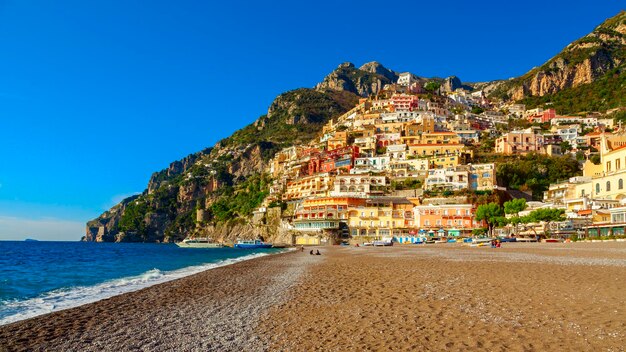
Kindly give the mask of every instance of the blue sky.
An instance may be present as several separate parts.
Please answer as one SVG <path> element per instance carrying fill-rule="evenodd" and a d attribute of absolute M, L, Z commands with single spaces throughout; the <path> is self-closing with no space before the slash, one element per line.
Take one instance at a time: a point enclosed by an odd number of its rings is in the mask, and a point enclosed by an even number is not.
<path fill-rule="evenodd" d="M 0 239 L 27 238 L 77 240 L 83 233 L 85 223 L 124 197 L 143 190 L 152 172 L 165 168 L 172 161 L 211 145 L 264 114 L 276 94 L 300 87 L 312 87 L 340 63 L 348 60 L 358 65 L 375 60 L 396 71 L 409 71 L 422 76 L 458 76 L 464 81 L 482 81 L 517 76 L 550 58 L 571 42 L 621 10 L 617 1 L 505 2 L 415 2 L 346 1 L 286 2 L 130 1 L 56 1 L 0 0 Z"/>

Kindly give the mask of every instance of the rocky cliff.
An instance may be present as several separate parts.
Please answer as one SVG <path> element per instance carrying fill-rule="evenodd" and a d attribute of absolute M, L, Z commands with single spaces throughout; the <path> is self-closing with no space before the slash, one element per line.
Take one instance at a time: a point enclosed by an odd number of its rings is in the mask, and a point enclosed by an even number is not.
<path fill-rule="evenodd" d="M 506 81 L 496 81 L 485 84 L 481 87 L 495 97 L 513 100 L 520 100 L 530 97 L 540 97 L 557 94 L 561 91 L 593 83 L 609 74 L 616 74 L 621 75 L 626 64 L 626 12 L 623 11 L 614 17 L 607 20 L 596 28 L 589 34 L 570 44 L 558 54 L 539 67 L 534 68 L 523 76 Z"/>
<path fill-rule="evenodd" d="M 378 62 L 370 62 L 363 65 L 357 69 L 354 64 L 347 62 L 341 64 L 320 83 L 316 86 L 316 90 L 321 91 L 327 90 L 346 91 L 365 97 L 379 92 L 387 84 L 395 83 L 398 78 L 398 74 L 393 71 L 386 68 Z"/>

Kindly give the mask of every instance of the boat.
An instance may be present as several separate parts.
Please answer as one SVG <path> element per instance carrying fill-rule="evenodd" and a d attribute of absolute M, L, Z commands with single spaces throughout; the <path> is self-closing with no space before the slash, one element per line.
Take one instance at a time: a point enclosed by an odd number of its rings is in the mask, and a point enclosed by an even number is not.
<path fill-rule="evenodd" d="M 208 238 L 187 238 L 180 242 L 176 243 L 176 245 L 182 248 L 219 248 L 223 247 L 223 244 L 214 242 Z"/>
<path fill-rule="evenodd" d="M 544 243 L 559 243 L 564 242 L 560 239 L 556 238 L 548 238 L 543 240 Z"/>
<path fill-rule="evenodd" d="M 393 242 L 392 238 L 388 237 L 384 237 L 380 240 L 377 240 L 373 241 L 373 246 L 393 246 Z"/>
<path fill-rule="evenodd" d="M 257 239 L 258 240 L 238 240 L 236 244 L 235 243 L 234 248 L 245 249 L 251 249 L 268 248 L 272 248 L 272 244 L 263 242 L 262 241 Z"/>
<path fill-rule="evenodd" d="M 473 238 L 471 243 L 474 244 L 478 244 L 485 243 L 485 244 L 489 243 L 495 239 L 492 238 Z"/>

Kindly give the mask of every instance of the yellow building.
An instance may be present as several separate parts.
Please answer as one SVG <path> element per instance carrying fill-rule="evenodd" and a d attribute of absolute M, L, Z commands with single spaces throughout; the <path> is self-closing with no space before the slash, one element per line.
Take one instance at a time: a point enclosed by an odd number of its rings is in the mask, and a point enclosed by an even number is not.
<path fill-rule="evenodd" d="M 352 237 L 365 236 L 375 239 L 379 239 L 384 237 L 408 235 L 414 220 L 412 211 L 414 204 L 406 198 L 400 197 L 375 197 L 367 200 L 365 206 L 351 207 L 348 210 L 348 224 Z"/>
<path fill-rule="evenodd" d="M 452 144 L 414 144 L 408 146 L 409 152 L 409 156 L 423 156 L 446 155 L 460 155 L 467 154 L 471 155 L 471 151 L 466 149 L 465 145 L 458 143 Z"/>
<path fill-rule="evenodd" d="M 611 150 L 607 136 L 602 136 L 600 143 L 600 151 L 601 161 L 599 165 L 595 165 L 591 161 L 587 160 L 583 167 L 583 176 L 591 178 L 591 181 L 583 184 L 577 185 L 575 194 L 579 197 L 590 196 L 592 199 L 597 198 L 620 200 L 626 197 L 626 189 L 624 184 L 626 181 L 626 144 Z"/>
<path fill-rule="evenodd" d="M 320 174 L 313 176 L 299 178 L 287 183 L 283 199 L 286 201 L 306 198 L 314 196 L 326 196 L 329 191 L 333 189 L 333 178 L 327 174 Z"/>

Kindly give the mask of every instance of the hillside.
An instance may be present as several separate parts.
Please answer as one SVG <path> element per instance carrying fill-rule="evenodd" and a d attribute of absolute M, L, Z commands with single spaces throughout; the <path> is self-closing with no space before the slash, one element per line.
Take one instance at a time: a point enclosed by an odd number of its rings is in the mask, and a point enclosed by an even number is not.
<path fill-rule="evenodd" d="M 322 126 L 332 117 L 344 113 L 357 103 L 358 96 L 347 90 L 318 89 L 303 88 L 280 94 L 271 104 L 266 115 L 259 117 L 256 121 L 217 143 L 213 148 L 209 148 L 172 163 L 169 167 L 152 175 L 145 191 L 140 195 L 127 198 L 87 224 L 85 241 L 115 241 L 144 242 L 177 241 L 186 237 L 196 227 L 197 215 L 196 210 L 207 207 L 206 216 L 207 222 L 218 225 L 239 217 L 248 217 L 267 194 L 268 182 L 267 176 L 263 174 L 268 162 L 278 150 L 296 144 L 306 143 L 320 132 Z M 362 71 L 358 77 L 348 78 L 348 84 L 359 85 L 350 79 L 373 81 L 380 80 L 379 74 Z"/>
<path fill-rule="evenodd" d="M 624 78 L 626 66 L 626 12 L 622 12 L 604 22 L 587 35 L 571 43 L 558 54 L 539 67 L 534 68 L 522 76 L 506 81 L 497 81 L 477 86 L 487 91 L 490 97 L 523 102 L 531 108 L 539 105 L 552 104 L 560 113 L 571 113 L 583 111 L 604 110 L 625 105 L 626 87 Z"/>
<path fill-rule="evenodd" d="M 342 63 L 313 88 L 300 88 L 281 94 L 270 104 L 267 113 L 213 146 L 172 163 L 169 167 L 153 174 L 143 193 L 126 199 L 87 224 L 85 241 L 174 242 L 191 235 L 213 235 L 220 240 L 232 240 L 238 236 L 251 238 L 261 236 L 289 240 L 288 235 L 280 232 L 282 216 L 292 210 L 279 201 L 272 204 L 277 213 L 268 212 L 260 223 L 252 225 L 253 211 L 261 205 L 270 193 L 272 179 L 268 172 L 272 158 L 284 148 L 297 145 L 307 149 L 310 142 L 320 136 L 323 127 L 328 121 L 341 115 L 354 107 L 360 98 L 376 96 L 389 84 L 396 93 L 395 83 L 401 75 L 377 62 L 369 62 L 358 68 L 353 63 Z M 508 81 L 480 83 L 465 86 L 455 75 L 444 79 L 413 76 L 424 88 L 432 81 L 438 88 L 428 90 L 427 99 L 432 99 L 434 111 L 464 111 L 460 106 L 451 106 L 449 101 L 434 91 L 449 92 L 459 88 L 484 90 L 490 97 L 524 102 L 528 108 L 548 104 L 562 113 L 609 109 L 618 106 L 626 106 L 626 80 L 624 71 L 626 64 L 626 13 L 622 12 L 596 28 L 593 32 L 569 45 L 558 55 L 522 76 Z"/>

